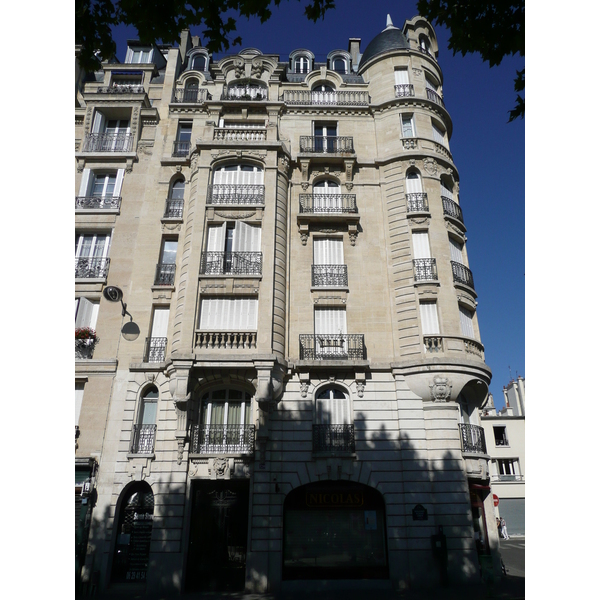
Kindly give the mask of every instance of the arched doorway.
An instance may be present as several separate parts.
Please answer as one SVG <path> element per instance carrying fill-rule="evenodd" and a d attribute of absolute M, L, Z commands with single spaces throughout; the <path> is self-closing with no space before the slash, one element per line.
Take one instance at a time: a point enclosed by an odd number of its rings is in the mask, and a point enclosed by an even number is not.
<path fill-rule="evenodd" d="M 362 484 L 346 481 L 321 481 L 298 487 L 287 495 L 284 504 L 283 559 L 283 579 L 387 579 L 389 575 L 386 537 L 385 506 L 383 496 L 375 489 Z"/>

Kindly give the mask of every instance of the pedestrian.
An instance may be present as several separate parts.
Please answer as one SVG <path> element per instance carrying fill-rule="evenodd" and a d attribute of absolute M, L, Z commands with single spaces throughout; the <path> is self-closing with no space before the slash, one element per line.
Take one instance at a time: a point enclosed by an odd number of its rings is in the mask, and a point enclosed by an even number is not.
<path fill-rule="evenodd" d="M 501 523 L 499 518 L 497 517 L 496 516 L 496 520 L 498 535 L 500 536 L 502 535 L 501 528 Z"/>
<path fill-rule="evenodd" d="M 501 525 L 501 529 L 502 537 L 505 539 L 510 539 L 507 532 L 507 527 L 505 519 L 503 517 L 500 519 Z"/>

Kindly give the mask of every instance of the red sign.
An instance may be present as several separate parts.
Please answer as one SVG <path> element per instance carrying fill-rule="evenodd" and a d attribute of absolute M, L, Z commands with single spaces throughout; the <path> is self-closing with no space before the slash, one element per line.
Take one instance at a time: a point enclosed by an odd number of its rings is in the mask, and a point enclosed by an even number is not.
<path fill-rule="evenodd" d="M 493 499 L 494 505 L 496 508 L 499 504 L 499 497 L 495 494 L 493 494 Z"/>

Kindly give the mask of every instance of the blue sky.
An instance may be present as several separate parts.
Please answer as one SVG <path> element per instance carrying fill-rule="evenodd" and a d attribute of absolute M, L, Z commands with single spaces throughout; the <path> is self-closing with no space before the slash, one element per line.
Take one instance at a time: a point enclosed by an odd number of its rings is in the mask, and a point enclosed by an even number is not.
<path fill-rule="evenodd" d="M 453 121 L 453 133 L 450 146 L 460 177 L 460 201 L 467 229 L 467 251 L 478 297 L 478 315 L 481 338 L 485 348 L 485 358 L 493 373 L 490 390 L 498 407 L 504 404 L 502 387 L 518 375 L 525 377 L 525 125 L 523 120 L 508 123 L 508 112 L 514 105 L 513 81 L 517 70 L 524 68 L 524 58 L 509 57 L 498 67 L 490 68 L 478 55 L 454 56 L 447 48 L 448 30 L 435 26 L 440 48 L 439 62 L 444 74 L 444 101 Z M 256 19 L 239 18 L 237 35 L 242 36 L 242 45 L 213 56 L 215 60 L 246 47 L 255 47 L 266 53 L 278 53 L 283 61 L 295 48 L 309 48 L 320 61 L 333 49 L 347 49 L 349 37 L 361 37 L 361 51 L 385 27 L 387 13 L 391 15 L 394 25 L 401 28 L 404 21 L 418 14 L 415 1 L 372 0 L 337 0 L 337 8 L 315 25 L 303 16 L 303 2 L 291 0 L 274 9 L 272 18 L 263 25 Z M 124 61 L 127 38 L 137 38 L 136 29 L 120 27 L 116 30 L 117 58 Z M 199 28 L 191 34 L 203 36 Z"/>

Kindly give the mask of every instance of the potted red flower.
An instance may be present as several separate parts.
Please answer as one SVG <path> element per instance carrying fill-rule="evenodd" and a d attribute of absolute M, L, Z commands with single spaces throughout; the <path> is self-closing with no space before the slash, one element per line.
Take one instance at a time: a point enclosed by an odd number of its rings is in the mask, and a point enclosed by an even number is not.
<path fill-rule="evenodd" d="M 89 327 L 75 328 L 75 340 L 89 340 L 98 341 L 99 339 L 97 335 L 95 330 Z"/>

